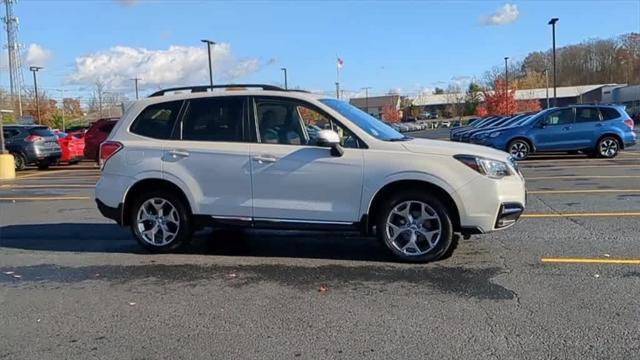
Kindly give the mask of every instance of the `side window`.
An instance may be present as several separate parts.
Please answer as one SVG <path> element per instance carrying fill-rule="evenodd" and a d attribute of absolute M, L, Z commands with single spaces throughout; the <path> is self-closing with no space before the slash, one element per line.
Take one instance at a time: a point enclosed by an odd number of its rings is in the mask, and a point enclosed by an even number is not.
<path fill-rule="evenodd" d="M 174 102 L 169 102 L 150 105 L 142 111 L 134 121 L 130 128 L 132 133 L 157 139 L 169 139 L 178 113 L 182 104 L 182 101 L 172 101 Z"/>
<path fill-rule="evenodd" d="M 260 141 L 264 143 L 299 145 L 307 145 L 314 146 L 317 142 L 319 131 L 327 129 L 336 131 L 340 135 L 342 146 L 350 148 L 358 148 L 358 143 L 356 137 L 348 130 L 331 119 L 312 108 L 298 101 L 294 101 L 263 99 L 259 99 L 256 103 L 256 108 Z"/>
<path fill-rule="evenodd" d="M 202 98 L 189 101 L 183 120 L 182 127 L 182 140 L 203 141 L 243 142 L 243 119 L 244 97 L 220 97 L 218 98 Z"/>
<path fill-rule="evenodd" d="M 110 122 L 105 124 L 100 127 L 100 131 L 104 133 L 110 133 L 113 128 L 114 128 L 115 124 L 115 122 Z"/>
<path fill-rule="evenodd" d="M 10 129 L 3 129 L 3 135 L 5 139 L 10 139 L 17 136 L 20 132 L 18 130 Z"/>
<path fill-rule="evenodd" d="M 600 121 L 600 115 L 596 107 L 576 107 L 576 115 L 575 122 L 577 123 L 592 122 L 596 122 Z"/>
<path fill-rule="evenodd" d="M 612 120 L 620 117 L 620 115 L 618 111 L 613 108 L 606 107 L 603 107 L 599 108 L 602 115 L 603 120 Z"/>
<path fill-rule="evenodd" d="M 545 123 L 550 126 L 557 125 L 569 124 L 573 122 L 573 109 L 570 108 L 566 109 L 562 109 L 551 112 L 546 118 Z"/>

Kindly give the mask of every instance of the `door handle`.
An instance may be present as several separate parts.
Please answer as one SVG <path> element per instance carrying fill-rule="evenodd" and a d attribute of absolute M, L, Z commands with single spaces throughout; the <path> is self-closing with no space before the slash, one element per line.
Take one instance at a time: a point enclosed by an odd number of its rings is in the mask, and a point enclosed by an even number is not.
<path fill-rule="evenodd" d="M 569 130 L 572 128 L 569 126 L 567 126 L 562 129 L 563 130 Z"/>
<path fill-rule="evenodd" d="M 598 123 L 594 126 L 599 127 L 601 127 L 604 126 L 600 123 Z"/>
<path fill-rule="evenodd" d="M 277 161 L 276 157 L 271 155 L 259 155 L 253 157 L 254 161 L 255 161 L 261 164 L 266 163 L 273 163 Z"/>
<path fill-rule="evenodd" d="M 184 158 L 189 157 L 190 153 L 188 151 L 180 149 L 172 149 L 174 150 L 170 150 L 169 153 L 172 157 L 177 158 Z"/>

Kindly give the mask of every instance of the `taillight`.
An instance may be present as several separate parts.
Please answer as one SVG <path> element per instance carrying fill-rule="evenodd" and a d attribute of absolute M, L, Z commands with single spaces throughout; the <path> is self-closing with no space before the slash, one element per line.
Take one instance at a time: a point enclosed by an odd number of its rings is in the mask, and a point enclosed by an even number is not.
<path fill-rule="evenodd" d="M 107 141 L 100 144 L 99 155 L 99 161 L 102 168 L 106 162 L 106 161 L 124 147 L 120 142 L 111 141 Z"/>
<path fill-rule="evenodd" d="M 43 140 L 44 138 L 40 136 L 34 135 L 29 135 L 23 140 L 29 142 L 34 142 Z"/>
<path fill-rule="evenodd" d="M 624 120 L 625 125 L 626 125 L 632 130 L 634 129 L 635 123 L 634 125 L 634 120 L 629 118 L 629 119 Z"/>

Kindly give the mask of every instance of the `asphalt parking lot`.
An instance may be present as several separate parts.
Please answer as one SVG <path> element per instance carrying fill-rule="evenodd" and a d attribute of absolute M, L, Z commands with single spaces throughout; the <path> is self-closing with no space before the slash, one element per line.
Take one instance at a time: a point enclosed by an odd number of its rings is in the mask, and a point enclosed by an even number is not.
<path fill-rule="evenodd" d="M 525 217 L 511 229 L 462 241 L 452 258 L 425 266 L 391 263 L 384 249 L 373 240 L 352 235 L 331 234 L 206 232 L 199 234 L 185 253 L 167 255 L 144 255 L 129 233 L 101 217 L 93 202 L 93 187 L 100 173 L 91 163 L 42 171 L 21 171 L 17 180 L 0 184 L 0 359 L 63 358 L 67 359 L 110 358 L 153 359 L 235 358 L 258 359 L 394 358 L 511 359 L 628 359 L 637 357 L 640 350 L 640 150 L 638 146 L 609 161 L 581 156 L 538 156 L 520 163 L 530 192 Z M 432 131 L 413 134 L 440 138 L 446 131 Z"/>

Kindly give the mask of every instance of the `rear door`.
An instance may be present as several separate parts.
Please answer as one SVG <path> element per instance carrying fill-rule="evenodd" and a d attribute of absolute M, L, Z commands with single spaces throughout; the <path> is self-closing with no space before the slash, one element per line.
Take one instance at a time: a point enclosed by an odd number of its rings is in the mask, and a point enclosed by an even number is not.
<path fill-rule="evenodd" d="M 575 107 L 575 121 L 569 138 L 573 150 L 579 150 L 591 148 L 595 148 L 596 142 L 603 125 L 600 114 L 597 107 L 585 106 Z"/>
<path fill-rule="evenodd" d="M 231 220 L 250 220 L 252 214 L 250 161 L 245 118 L 247 98 L 243 96 L 220 96 L 191 99 L 185 103 L 181 118 L 176 127 L 173 138 L 165 143 L 162 156 L 163 172 L 167 179 L 180 182 L 193 196 L 198 208 L 193 210 L 199 214 Z"/>
<path fill-rule="evenodd" d="M 574 113 L 573 108 L 562 108 L 548 113 L 543 119 L 544 125 L 531 128 L 531 136 L 538 151 L 562 151 L 571 149 L 571 143 L 570 134 L 574 119 Z"/>

